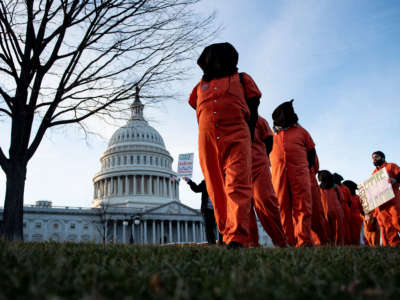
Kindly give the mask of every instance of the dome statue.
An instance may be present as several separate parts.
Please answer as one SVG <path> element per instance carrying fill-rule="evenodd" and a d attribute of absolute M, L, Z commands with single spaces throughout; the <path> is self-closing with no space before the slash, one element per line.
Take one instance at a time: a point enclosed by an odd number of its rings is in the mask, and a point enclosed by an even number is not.
<path fill-rule="evenodd" d="M 164 204 L 173 201 L 179 201 L 179 181 L 175 179 L 177 174 L 171 169 L 173 159 L 166 148 L 163 139 L 157 130 L 148 124 L 143 115 L 144 106 L 139 97 L 139 91 L 137 87 L 135 99 L 131 106 L 131 116 L 126 125 L 115 131 L 110 140 L 106 150 L 100 159 L 101 165 L 101 171 L 96 174 L 93 180 L 94 186 L 94 192 L 93 207 L 105 206 L 110 207 L 132 207 L 146 209 Z"/>

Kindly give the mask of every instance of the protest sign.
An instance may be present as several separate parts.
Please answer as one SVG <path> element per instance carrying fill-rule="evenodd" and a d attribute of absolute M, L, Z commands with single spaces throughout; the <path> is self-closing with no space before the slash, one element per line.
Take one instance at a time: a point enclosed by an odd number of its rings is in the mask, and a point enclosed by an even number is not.
<path fill-rule="evenodd" d="M 177 172 L 180 177 L 184 177 L 183 176 L 190 178 L 192 177 L 193 169 L 193 165 L 194 153 L 187 153 L 185 154 L 180 154 L 178 160 L 178 168 Z"/>
<path fill-rule="evenodd" d="M 361 201 L 362 206 L 365 214 L 367 214 L 377 207 L 394 198 L 394 194 L 392 186 L 388 181 L 389 177 L 387 172 L 385 168 L 383 168 L 373 175 L 367 180 L 358 186 L 359 194 Z"/>

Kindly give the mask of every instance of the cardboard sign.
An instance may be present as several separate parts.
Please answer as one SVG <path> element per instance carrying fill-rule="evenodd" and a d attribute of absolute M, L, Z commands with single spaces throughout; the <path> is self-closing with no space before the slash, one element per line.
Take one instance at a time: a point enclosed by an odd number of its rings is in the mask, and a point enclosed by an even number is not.
<path fill-rule="evenodd" d="M 184 154 L 180 154 L 178 160 L 178 168 L 177 172 L 181 178 L 182 177 L 184 176 L 190 178 L 192 177 L 193 169 L 193 165 L 194 153 L 188 153 Z"/>
<path fill-rule="evenodd" d="M 367 180 L 358 186 L 359 191 L 359 195 L 363 209 L 365 214 L 367 214 L 379 206 L 394 198 L 395 197 L 391 183 L 388 182 L 389 177 L 387 172 L 385 168 L 383 168 L 373 175 Z"/>

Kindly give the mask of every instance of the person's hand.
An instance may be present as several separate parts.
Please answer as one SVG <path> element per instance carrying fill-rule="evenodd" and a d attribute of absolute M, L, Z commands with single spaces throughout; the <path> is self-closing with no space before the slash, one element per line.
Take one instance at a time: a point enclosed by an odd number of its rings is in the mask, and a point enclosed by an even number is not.
<path fill-rule="evenodd" d="M 394 178 L 390 178 L 389 176 L 388 181 L 389 183 L 393 184 L 397 183 L 397 180 Z"/>
<path fill-rule="evenodd" d="M 189 181 L 189 178 L 185 176 L 183 176 L 182 179 L 187 182 Z"/>

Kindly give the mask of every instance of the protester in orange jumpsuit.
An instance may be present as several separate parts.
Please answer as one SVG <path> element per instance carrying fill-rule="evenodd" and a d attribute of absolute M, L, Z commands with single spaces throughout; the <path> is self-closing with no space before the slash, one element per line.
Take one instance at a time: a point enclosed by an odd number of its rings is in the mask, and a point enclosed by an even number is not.
<path fill-rule="evenodd" d="M 269 161 L 268 157 L 273 147 L 273 133 L 269 126 L 268 122 L 259 115 L 255 130 L 254 139 L 252 146 L 252 162 L 253 200 L 254 208 L 257 215 L 263 228 L 270 237 L 276 246 L 283 247 L 287 245 L 287 241 L 282 226 L 280 216 L 278 200 L 273 189 Z M 250 229 L 250 246 L 258 246 L 258 232 L 254 210 L 252 212 Z"/>
<path fill-rule="evenodd" d="M 280 104 L 274 111 L 272 116 L 276 133 L 274 137 L 274 146 L 270 156 L 272 171 L 272 178 L 273 186 L 278 198 L 280 209 L 281 220 L 289 245 L 298 247 L 305 246 L 313 246 L 313 240 L 311 231 L 312 205 L 310 170 L 314 163 L 315 159 L 315 145 L 309 133 L 297 123 L 298 118 L 293 109 L 293 100 Z"/>
<path fill-rule="evenodd" d="M 360 245 L 360 241 L 362 222 L 362 218 L 361 214 L 363 211 L 359 197 L 356 193 L 357 188 L 357 184 L 350 180 L 345 180 L 342 184 L 348 188 L 351 194 L 350 218 L 350 232 L 351 238 L 350 245 Z"/>
<path fill-rule="evenodd" d="M 376 211 L 374 210 L 367 215 L 362 215 L 363 222 L 364 242 L 366 245 L 373 246 L 375 247 L 380 245 L 380 230 L 377 219 L 376 218 Z"/>
<path fill-rule="evenodd" d="M 395 197 L 392 199 L 376 208 L 377 212 L 377 217 L 378 223 L 381 229 L 382 238 L 382 242 L 383 246 L 395 246 L 400 245 L 400 239 L 399 235 L 400 229 L 400 193 L 399 189 L 400 177 L 400 167 L 393 163 L 389 163 L 385 161 L 385 157 L 384 153 L 380 151 L 377 151 L 372 154 L 373 163 L 376 167 L 372 174 L 374 174 L 383 168 L 385 168 L 389 176 L 389 180 L 392 185 Z"/>
<path fill-rule="evenodd" d="M 321 199 L 324 210 L 324 212 L 330 228 L 330 240 L 333 245 L 340 246 L 344 244 L 343 223 L 344 216 L 343 211 L 340 204 L 338 194 L 334 187 L 333 176 L 329 171 L 325 170 L 318 171 L 318 179 L 320 183 Z"/>
<path fill-rule="evenodd" d="M 330 238 L 329 225 L 327 220 L 325 216 L 321 201 L 321 195 L 316 176 L 319 170 L 319 164 L 318 157 L 316 154 L 314 166 L 310 170 L 311 187 L 312 197 L 312 233 L 315 245 L 319 246 L 324 245 L 330 245 Z"/>
<path fill-rule="evenodd" d="M 336 188 L 339 195 L 340 202 L 344 213 L 344 244 L 346 245 L 350 245 L 351 243 L 351 231 L 350 227 L 351 211 L 350 207 L 351 203 L 351 195 L 350 191 L 346 186 L 342 185 L 343 177 L 337 173 L 333 173 L 334 183 Z"/>
<path fill-rule="evenodd" d="M 238 54 L 232 45 L 228 43 L 220 43 L 208 46 L 204 49 L 197 62 L 203 72 L 202 79 L 194 88 L 189 98 L 189 103 L 196 111 L 199 129 L 198 143 L 200 163 L 210 198 L 212 202 L 219 231 L 223 234 L 224 242 L 231 248 L 240 247 L 248 243 L 250 213 L 252 193 L 251 170 L 252 166 L 251 149 L 252 137 L 258 116 L 257 110 L 261 93 L 251 77 L 243 72 L 243 86 L 237 71 Z"/>

